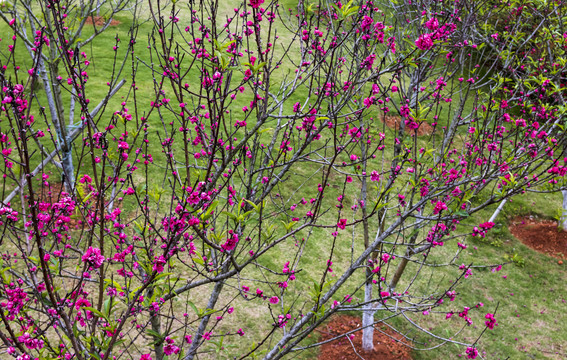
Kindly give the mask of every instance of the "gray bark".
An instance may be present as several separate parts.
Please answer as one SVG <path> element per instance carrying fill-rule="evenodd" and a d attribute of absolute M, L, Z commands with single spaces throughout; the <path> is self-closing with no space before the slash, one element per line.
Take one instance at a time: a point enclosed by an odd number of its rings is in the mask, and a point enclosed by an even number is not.
<path fill-rule="evenodd" d="M 371 352 L 374 348 L 373 340 L 374 330 L 373 324 L 374 322 L 374 315 L 375 311 L 371 302 L 372 298 L 373 273 L 371 269 L 367 267 L 366 272 L 365 294 L 364 299 L 367 304 L 363 310 L 362 319 L 363 330 L 362 339 L 362 348 L 364 352 Z M 365 141 L 360 142 L 362 158 L 364 159 L 363 168 L 364 176 L 362 177 L 361 198 L 363 203 L 361 205 L 363 221 L 364 241 L 364 245 L 366 249 L 370 245 L 368 217 L 366 208 L 367 196 L 368 193 L 366 171 L 367 173 L 367 154 Z M 364 129 L 364 123 L 361 118 L 360 123 L 360 128 Z"/>
<path fill-rule="evenodd" d="M 414 228 L 415 234 L 409 239 L 405 254 L 405 255 L 401 260 L 391 281 L 389 285 L 389 292 L 392 294 L 395 290 L 402 276 L 411 257 L 415 252 L 414 246 L 419 234 L 420 224 L 424 219 L 416 219 Z M 422 210 L 418 213 L 422 216 Z"/>
<path fill-rule="evenodd" d="M 371 352 L 374 348 L 374 343 L 373 339 L 374 333 L 374 316 L 375 310 L 372 305 L 372 303 L 368 303 L 370 304 L 366 305 L 362 315 L 362 324 L 363 328 L 362 333 L 362 350 L 365 352 Z M 367 281 L 365 285 L 365 294 L 364 301 L 368 302 L 372 300 L 372 281 Z"/>
<path fill-rule="evenodd" d="M 489 222 L 494 222 L 496 218 L 499 214 L 503 208 L 507 201 L 507 199 L 505 199 L 501 201 L 498 207 L 493 214 L 489 220 Z M 564 204 L 565 206 L 565 201 Z"/>
<path fill-rule="evenodd" d="M 152 330 L 159 334 L 161 334 L 161 319 L 159 313 L 157 314 L 152 311 L 150 314 L 150 321 Z M 154 348 L 155 360 L 163 360 L 164 356 L 163 346 L 163 342 L 160 342 L 156 341 L 155 345 L 154 343 Z M 151 293 L 153 293 L 153 289 L 152 288 Z"/>
<path fill-rule="evenodd" d="M 197 331 L 194 336 L 192 344 L 188 353 L 184 360 L 193 360 L 197 352 L 198 348 L 201 344 L 200 344 L 207 326 L 210 319 L 211 315 L 207 315 L 202 318 Z M 207 309 L 214 309 L 219 297 L 224 284 L 224 281 L 218 281 L 215 285 L 210 297 L 207 305 Z"/>

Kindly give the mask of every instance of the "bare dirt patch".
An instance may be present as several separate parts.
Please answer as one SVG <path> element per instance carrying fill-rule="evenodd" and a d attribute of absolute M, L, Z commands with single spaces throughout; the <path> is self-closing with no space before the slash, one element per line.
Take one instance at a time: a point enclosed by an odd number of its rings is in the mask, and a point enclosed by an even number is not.
<path fill-rule="evenodd" d="M 362 331 L 358 331 L 352 334 L 350 340 L 344 336 L 338 339 L 321 346 L 319 360 L 352 360 L 356 359 L 373 360 L 406 360 L 411 359 L 411 349 L 402 343 L 403 337 L 392 330 L 384 326 L 374 332 L 374 351 L 368 353 L 362 351 Z M 321 341 L 330 339 L 353 330 L 361 328 L 361 319 L 356 317 L 347 315 L 342 315 L 338 316 L 334 316 L 326 326 L 317 331 L 322 334 Z"/>
<path fill-rule="evenodd" d="M 396 116 L 386 116 L 381 119 L 388 127 L 398 132 L 401 122 L 401 118 Z M 433 128 L 428 122 L 422 122 L 417 130 L 417 136 L 430 135 L 433 133 Z M 416 131 L 405 128 L 405 132 L 411 135 L 414 135 Z"/>
<path fill-rule="evenodd" d="M 97 27 L 103 26 L 107 21 L 107 19 L 106 19 L 101 16 L 95 16 L 91 17 L 87 17 L 85 23 L 92 26 L 93 22 Z M 113 19 L 111 19 L 110 24 L 110 26 L 115 26 L 120 24 L 120 21 Z"/>
<path fill-rule="evenodd" d="M 517 217 L 512 220 L 509 227 L 511 233 L 526 245 L 538 251 L 563 260 L 567 258 L 567 232 L 559 229 L 556 221 L 539 219 L 532 216 L 526 216 L 522 217 Z"/>

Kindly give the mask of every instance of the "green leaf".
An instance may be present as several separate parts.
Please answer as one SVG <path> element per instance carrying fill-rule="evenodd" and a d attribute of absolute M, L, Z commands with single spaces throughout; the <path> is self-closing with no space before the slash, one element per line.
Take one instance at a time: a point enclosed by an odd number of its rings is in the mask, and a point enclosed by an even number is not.
<path fill-rule="evenodd" d="M 296 221 L 292 221 L 288 223 L 287 223 L 282 220 L 282 222 L 287 232 L 288 232 L 293 229 L 293 228 L 297 222 Z"/>
<path fill-rule="evenodd" d="M 112 285 L 115 288 L 120 292 L 123 292 L 123 289 L 121 285 L 115 281 L 110 279 L 104 279 L 105 283 L 107 283 L 107 287 L 108 286 Z"/>
<path fill-rule="evenodd" d="M 235 221 L 239 220 L 238 219 L 238 216 L 230 212 L 226 211 L 222 211 L 221 214 L 224 215 L 228 216 L 231 219 Z"/>
<path fill-rule="evenodd" d="M 188 300 L 187 305 L 192 308 L 195 313 L 195 314 L 199 314 L 199 312 L 197 308 L 193 302 L 189 301 Z"/>
<path fill-rule="evenodd" d="M 206 212 L 202 215 L 201 216 L 202 220 L 206 220 L 211 217 L 211 215 L 215 208 L 218 206 L 219 202 L 218 200 L 215 200 L 208 206 Z"/>
<path fill-rule="evenodd" d="M 102 359 L 99 354 L 95 351 L 96 352 L 89 352 L 89 356 L 93 357 L 99 360 L 103 360 Z"/>
<path fill-rule="evenodd" d="M 146 227 L 142 225 L 142 224 L 137 221 L 134 221 L 134 225 L 135 225 L 134 229 L 138 234 L 143 235 L 147 229 L 147 225 Z"/>
<path fill-rule="evenodd" d="M 104 301 L 103 308 L 104 314 L 109 317 L 111 312 L 112 307 L 114 302 L 114 298 L 112 297 L 110 297 L 110 298 Z"/>
<path fill-rule="evenodd" d="M 156 331 L 155 331 L 151 329 L 146 329 L 146 331 L 149 335 L 153 337 L 161 343 L 165 338 L 166 337 L 162 335 Z"/>
<path fill-rule="evenodd" d="M 162 273 L 158 275 L 154 278 L 154 282 L 156 282 L 161 279 L 168 276 L 172 275 L 172 273 Z"/>
<path fill-rule="evenodd" d="M 157 338 L 162 338 L 162 335 L 155 331 L 151 329 L 146 329 L 146 332 L 150 335 Z"/>
<path fill-rule="evenodd" d="M 260 211 L 260 205 L 257 205 L 253 202 L 249 200 L 245 200 L 247 199 L 244 200 L 251 206 L 259 213 Z"/>
<path fill-rule="evenodd" d="M 202 317 L 213 314 L 214 313 L 218 311 L 214 309 L 200 309 L 199 312 L 199 317 Z"/>
<path fill-rule="evenodd" d="M 92 307 L 82 307 L 81 309 L 93 312 L 95 314 L 99 317 L 104 319 L 108 321 L 108 320 L 107 316 L 100 311 Z"/>

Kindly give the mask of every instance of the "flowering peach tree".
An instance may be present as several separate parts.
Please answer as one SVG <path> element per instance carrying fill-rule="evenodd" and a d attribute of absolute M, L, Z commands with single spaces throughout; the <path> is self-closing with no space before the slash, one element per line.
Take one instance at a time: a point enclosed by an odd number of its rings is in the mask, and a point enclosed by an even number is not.
<path fill-rule="evenodd" d="M 147 21 L 134 22 L 130 31 L 99 47 L 113 48 L 115 66 L 125 64 L 126 79 L 120 79 L 118 70 L 102 82 L 111 85 L 102 102 L 91 99 L 97 86 L 88 64 L 95 50 L 76 52 L 70 20 L 78 17 L 82 8 L 77 1 L 40 0 L 42 27 L 33 28 L 33 63 L 27 69 L 19 65 L 19 42 L 35 21 L 22 21 L 20 5 L 0 9 L 6 21 L 0 45 L 0 141 L 3 179 L 0 209 L 1 248 L 0 275 L 0 351 L 19 360 L 40 359 L 148 359 L 245 358 L 281 359 L 319 345 L 307 337 L 333 314 L 342 311 L 362 311 L 364 349 L 372 350 L 374 326 L 399 317 L 412 329 L 442 342 L 453 342 L 470 358 L 478 357 L 476 342 L 466 343 L 430 331 L 420 324 L 423 316 L 460 317 L 465 327 L 476 321 L 482 325 L 477 335 L 494 330 L 499 320 L 496 309 L 485 309 L 479 304 L 452 305 L 474 270 L 458 260 L 469 236 L 486 237 L 494 223 L 467 223 L 471 215 L 520 193 L 560 185 L 565 174 L 564 102 L 556 104 L 553 112 L 536 107 L 537 98 L 512 85 L 502 68 L 492 68 L 483 59 L 493 55 L 478 29 L 500 9 L 484 13 L 480 3 L 457 1 L 342 1 L 299 2 L 289 9 L 277 0 L 225 3 L 212 0 L 191 3 L 150 1 L 142 5 Z M 42 94 L 35 85 L 42 79 L 43 50 L 49 48 L 60 63 L 52 75 L 80 118 L 67 187 L 51 174 L 51 159 L 67 155 L 54 119 L 41 105 Z M 455 270 L 450 283 L 433 275 L 427 287 L 420 280 L 443 265 Z M 455 255 L 442 265 L 428 259 L 449 246 Z M 515 85 L 533 81 L 533 73 L 516 71 Z M 554 89 L 558 79 L 551 78 L 536 86 Z M 109 100 L 125 82 L 121 102 Z M 410 336 L 405 334 L 408 346 L 426 349 Z M 566 36 L 556 38 L 555 46 L 564 48 Z M 394 118 L 398 125 L 392 130 L 384 124 Z"/>

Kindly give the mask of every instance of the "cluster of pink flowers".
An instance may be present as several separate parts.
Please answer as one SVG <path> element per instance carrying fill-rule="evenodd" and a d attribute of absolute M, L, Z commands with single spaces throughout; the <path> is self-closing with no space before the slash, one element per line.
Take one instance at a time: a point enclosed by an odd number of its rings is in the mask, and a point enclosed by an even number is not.
<path fill-rule="evenodd" d="M 431 49 L 434 45 L 434 41 L 439 40 L 446 40 L 450 34 L 452 34 L 457 28 L 456 24 L 452 23 L 448 23 L 440 26 L 438 19 L 433 17 L 424 23 L 424 27 L 433 32 L 427 33 L 421 34 L 415 42 L 416 47 L 422 50 L 427 50 Z"/>
<path fill-rule="evenodd" d="M 101 253 L 100 249 L 90 246 L 87 250 L 82 257 L 82 260 L 90 265 L 91 268 L 97 269 L 101 267 L 105 259 L 105 258 Z"/>
<path fill-rule="evenodd" d="M 288 313 L 284 315 L 278 315 L 277 322 L 277 323 L 273 325 L 281 328 L 285 327 L 290 319 L 291 319 L 291 314 Z"/>
<path fill-rule="evenodd" d="M 164 270 L 164 266 L 167 262 L 167 261 L 163 255 L 161 255 L 156 257 L 155 257 L 152 270 L 158 272 L 158 273 L 162 273 Z"/>
<path fill-rule="evenodd" d="M 443 210 L 447 210 L 447 204 L 441 201 L 437 201 L 433 210 L 433 214 L 436 215 L 443 211 Z"/>
<path fill-rule="evenodd" d="M 18 341 L 22 344 L 24 344 L 27 348 L 31 350 L 36 349 L 42 349 L 44 345 L 44 341 L 36 338 L 33 338 L 29 333 L 25 332 L 24 334 L 18 337 Z"/>
<path fill-rule="evenodd" d="M 450 229 L 443 223 L 439 223 L 435 225 L 428 231 L 428 233 L 426 237 L 426 241 L 432 244 L 433 247 L 438 246 L 442 246 L 445 244 L 442 240 L 442 238 L 450 233 Z"/>
<path fill-rule="evenodd" d="M 260 7 L 264 2 L 264 0 L 250 0 L 250 6 L 251 4 L 252 8 L 256 8 L 256 9 Z"/>
<path fill-rule="evenodd" d="M 385 25 L 381 21 L 374 22 L 373 18 L 367 15 L 365 15 L 360 25 L 360 29 L 357 29 L 357 33 L 362 33 L 362 40 L 374 39 L 380 43 L 384 43 L 384 34 L 383 30 L 385 29 Z"/>
<path fill-rule="evenodd" d="M 7 301 L 0 303 L 0 308 L 2 308 L 2 311 L 7 310 L 8 312 L 7 316 L 8 320 L 13 321 L 20 312 L 24 307 L 26 303 L 30 300 L 27 293 L 22 289 L 12 282 L 8 285 L 5 285 L 4 291 L 5 291 Z"/>
<path fill-rule="evenodd" d="M 175 345 L 175 341 L 169 337 L 166 337 L 165 340 L 166 345 L 165 343 L 163 350 L 164 352 L 167 356 L 174 354 L 178 354 L 180 352 L 180 348 L 179 347 Z"/>
<path fill-rule="evenodd" d="M 419 36 L 417 40 L 415 41 L 415 45 L 421 50 L 428 50 L 432 48 L 434 46 L 432 34 L 427 33 Z"/>
<path fill-rule="evenodd" d="M 462 312 L 461 312 L 457 315 L 462 318 L 466 321 L 467 325 L 469 325 L 470 326 L 473 322 L 468 315 L 468 313 L 470 309 L 469 307 L 464 307 Z"/>
<path fill-rule="evenodd" d="M 12 208 L 5 206 L 0 206 L 0 216 L 6 215 L 6 219 L 7 219 L 14 222 L 18 221 L 18 212 L 13 210 Z M 0 225 L 3 225 L 3 223 L 0 219 Z"/>
<path fill-rule="evenodd" d="M 496 322 L 494 315 L 495 314 L 487 313 L 485 316 L 486 322 L 485 320 L 485 324 L 490 330 L 494 329 L 494 327 L 498 325 Z"/>
<path fill-rule="evenodd" d="M 478 355 L 478 350 L 474 347 L 467 347 L 466 352 L 467 358 L 470 359 L 476 359 Z"/>
<path fill-rule="evenodd" d="M 236 246 L 238 244 L 239 240 L 238 234 L 235 233 L 231 230 L 229 230 L 229 236 L 225 243 L 221 245 L 221 248 L 225 251 L 229 251 L 233 250 Z"/>
<path fill-rule="evenodd" d="M 486 222 L 481 224 L 477 227 L 473 227 L 472 237 L 479 236 L 484 238 L 489 229 L 493 228 L 495 224 L 492 222 Z"/>

